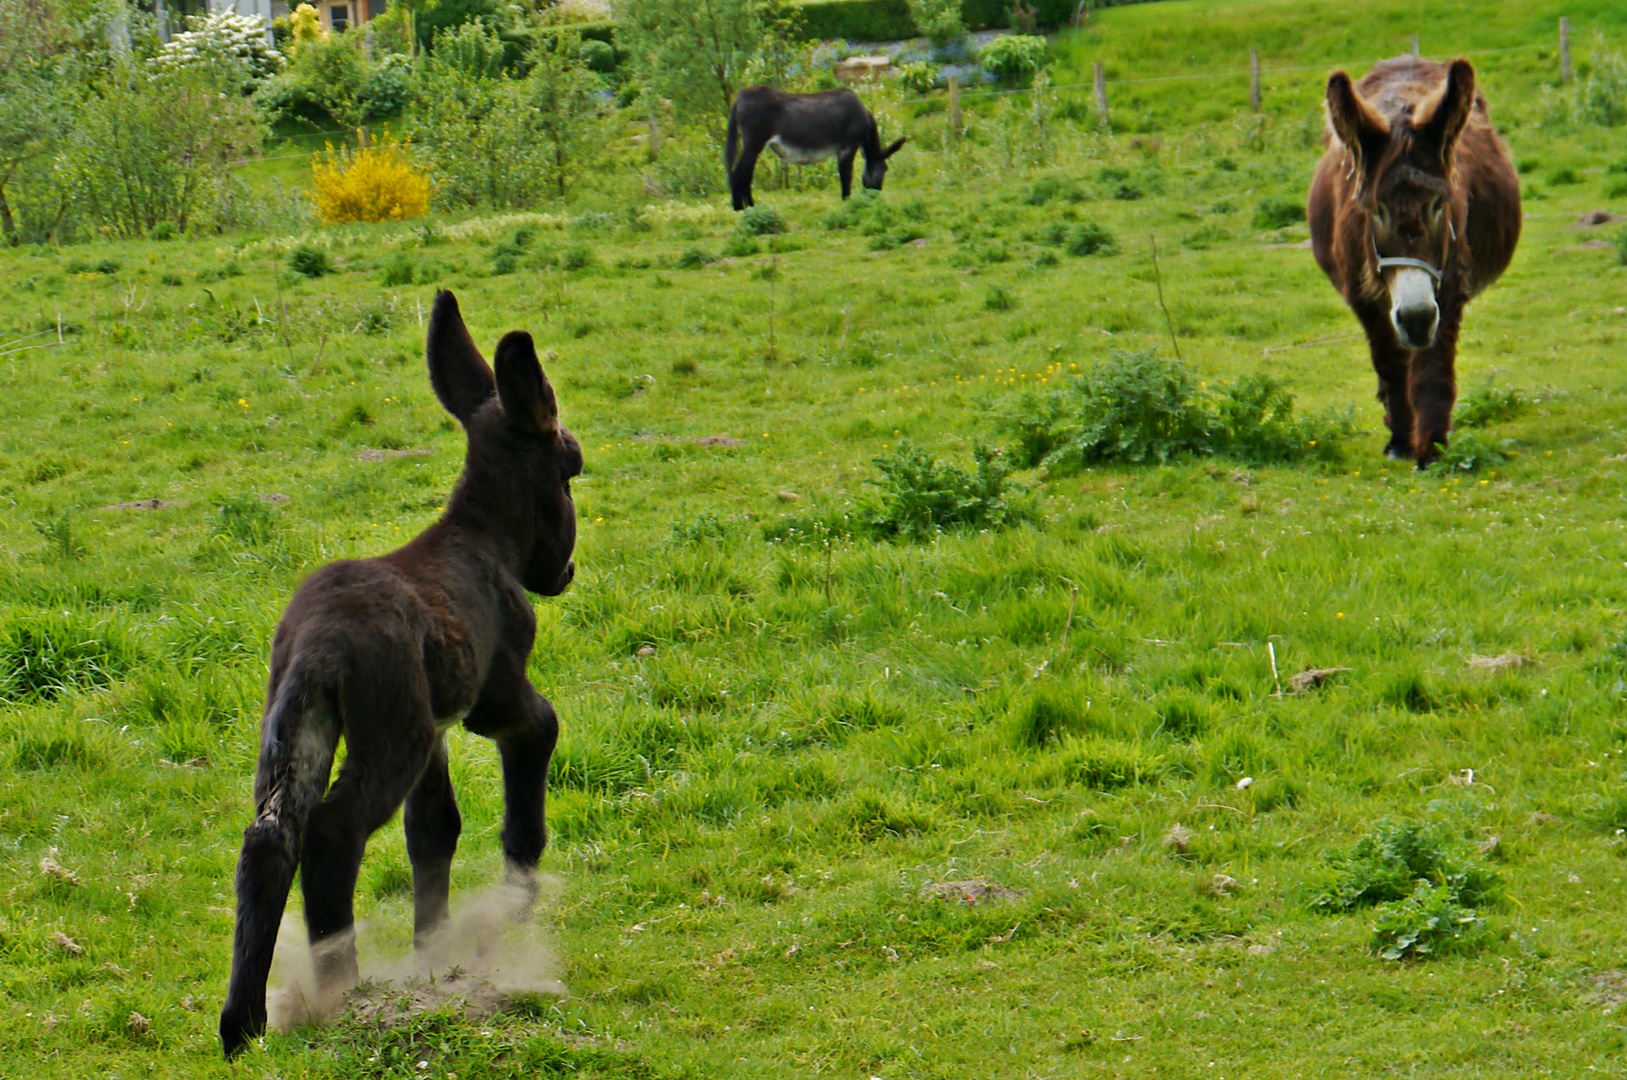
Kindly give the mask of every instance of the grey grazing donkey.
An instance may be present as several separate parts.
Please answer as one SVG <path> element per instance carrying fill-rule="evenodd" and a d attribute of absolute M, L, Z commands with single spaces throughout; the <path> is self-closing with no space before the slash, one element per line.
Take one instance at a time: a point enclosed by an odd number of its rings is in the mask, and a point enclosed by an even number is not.
<path fill-rule="evenodd" d="M 525 678 L 536 624 L 527 591 L 558 596 L 573 580 L 576 527 L 569 482 L 583 470 L 580 446 L 559 422 L 556 400 L 527 332 L 509 332 L 496 347 L 494 376 L 465 327 L 453 294 L 442 290 L 435 299 L 426 348 L 430 380 L 439 400 L 467 431 L 466 464 L 441 519 L 400 550 L 372 559 L 332 563 L 317 571 L 299 588 L 275 631 L 255 786 L 256 816 L 245 834 L 236 877 L 237 905 L 232 971 L 218 1031 L 228 1060 L 265 1029 L 266 985 L 278 930 L 296 868 L 300 871 L 307 926 L 323 987 L 342 988 L 357 978 L 352 897 L 366 841 L 405 802 L 404 823 L 413 876 L 416 942 L 447 918 L 450 866 L 461 828 L 442 732 L 454 722 L 498 742 L 507 804 L 501 838 L 510 878 L 530 888 L 545 843 L 545 782 L 558 728 L 555 711 Z M 331 788 L 330 771 L 341 736 L 348 754 Z"/>

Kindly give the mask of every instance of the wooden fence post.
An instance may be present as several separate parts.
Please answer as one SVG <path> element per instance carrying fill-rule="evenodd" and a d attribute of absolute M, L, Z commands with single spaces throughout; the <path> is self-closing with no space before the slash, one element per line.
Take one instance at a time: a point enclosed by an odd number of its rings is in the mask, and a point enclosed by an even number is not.
<path fill-rule="evenodd" d="M 1410 55 L 1416 57 L 1421 56 L 1419 36 L 1416 32 L 1411 36 Z"/>
<path fill-rule="evenodd" d="M 1573 79 L 1573 72 L 1570 51 L 1570 26 L 1568 17 L 1560 17 L 1559 24 L 1560 83 L 1567 84 Z"/>
<path fill-rule="evenodd" d="M 1262 112 L 1262 94 L 1258 50 L 1251 47 L 1249 56 L 1250 78 L 1250 98 L 1253 111 L 1257 113 Z"/>
<path fill-rule="evenodd" d="M 652 104 L 648 119 L 647 152 L 649 161 L 653 163 L 658 159 L 660 144 L 660 132 L 656 105 Z"/>
<path fill-rule="evenodd" d="M 950 135 L 957 138 L 962 134 L 963 126 L 960 98 L 960 85 L 958 76 L 950 76 L 948 80 L 948 122 Z"/>
<path fill-rule="evenodd" d="M 1098 61 L 1094 63 L 1093 76 L 1094 91 L 1099 125 L 1103 131 L 1110 130 L 1110 115 L 1108 105 L 1105 80 L 1105 67 L 1103 62 Z"/>

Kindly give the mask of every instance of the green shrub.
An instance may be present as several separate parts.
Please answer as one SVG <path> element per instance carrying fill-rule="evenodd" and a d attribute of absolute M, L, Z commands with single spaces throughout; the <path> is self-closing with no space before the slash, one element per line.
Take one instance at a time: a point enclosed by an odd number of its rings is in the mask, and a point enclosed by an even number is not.
<path fill-rule="evenodd" d="M 301 244 L 291 251 L 288 260 L 288 266 L 292 271 L 308 278 L 319 278 L 333 272 L 334 267 L 326 250 L 307 244 Z"/>
<path fill-rule="evenodd" d="M 1066 394 L 1062 391 L 1043 393 L 1032 390 L 1026 390 L 1009 396 L 995 408 L 994 415 L 996 430 L 1015 438 L 1014 458 L 1019 467 L 1031 468 L 1039 465 L 1064 442 L 1064 425 L 1067 418 Z"/>
<path fill-rule="evenodd" d="M 761 250 L 759 243 L 751 233 L 737 229 L 727 238 L 721 250 L 721 254 L 725 257 L 733 258 L 746 257 L 757 253 Z"/>
<path fill-rule="evenodd" d="M 984 304 L 985 308 L 992 311 L 1004 312 L 1014 309 L 1017 305 L 1016 297 L 1008 290 L 996 283 L 990 285 L 985 295 Z"/>
<path fill-rule="evenodd" d="M 1047 44 L 1045 38 L 1036 35 L 1006 34 L 995 38 L 982 48 L 977 56 L 979 65 L 997 79 L 1010 82 L 1021 80 L 1040 71 L 1047 64 Z"/>
<path fill-rule="evenodd" d="M 589 70 L 599 73 L 612 72 L 617 66 L 617 57 L 614 47 L 607 42 L 585 37 L 580 44 L 580 56 L 584 64 Z"/>
<path fill-rule="evenodd" d="M 1627 122 L 1627 59 L 1619 52 L 1608 52 L 1603 49 L 1604 39 L 1602 33 L 1597 36 L 1589 73 L 1576 87 L 1575 116 L 1579 121 L 1605 127 L 1615 127 Z"/>
<path fill-rule="evenodd" d="M 970 473 L 951 463 L 941 463 L 923 449 L 903 443 L 891 454 L 874 460 L 881 478 L 868 481 L 879 489 L 883 502 L 870 521 L 877 534 L 916 540 L 929 539 L 945 531 L 962 528 L 997 529 L 1017 518 L 1005 500 L 1005 485 L 1011 469 L 1000 451 L 979 445 L 974 448 L 974 471 Z"/>
<path fill-rule="evenodd" d="M 1219 387 L 1210 400 L 1214 451 L 1254 464 L 1289 463 L 1307 458 L 1335 456 L 1341 441 L 1355 432 L 1354 420 L 1331 414 L 1297 420 L 1293 414 L 1294 398 L 1284 382 L 1264 373 L 1248 373 Z"/>
<path fill-rule="evenodd" d="M 1184 453 L 1206 451 L 1211 447 L 1207 416 L 1198 395 L 1198 388 L 1189 369 L 1178 361 L 1162 359 L 1154 350 L 1116 351 L 1076 381 L 1073 429 L 1051 458 L 1082 463 L 1111 461 L 1162 462 Z"/>
<path fill-rule="evenodd" d="M 1408 898 L 1382 909 L 1374 929 L 1373 949 L 1380 957 L 1390 960 L 1423 959 L 1433 956 L 1473 953 L 1491 938 L 1484 920 L 1475 909 L 1460 903 L 1456 891 L 1449 885 L 1419 881 Z"/>
<path fill-rule="evenodd" d="M 930 39 L 936 45 L 941 47 L 963 39 L 966 33 L 966 27 L 961 15 L 961 0 L 907 0 L 911 20 L 917 33 Z"/>
<path fill-rule="evenodd" d="M 1075 225 L 1069 234 L 1065 243 L 1065 250 L 1072 256 L 1113 255 L 1119 253 L 1115 239 L 1105 227 L 1093 222 L 1083 222 Z"/>
<path fill-rule="evenodd" d="M 1529 409 L 1531 402 L 1517 387 L 1495 385 L 1494 376 L 1489 375 L 1484 382 L 1459 399 L 1452 415 L 1455 427 L 1484 427 L 1519 417 Z"/>
<path fill-rule="evenodd" d="M 1262 199 L 1258 205 L 1252 222 L 1256 229 L 1263 230 L 1283 228 L 1297 224 L 1306 220 L 1306 205 L 1300 198 L 1280 195 L 1270 195 Z"/>
<path fill-rule="evenodd" d="M 898 70 L 897 80 L 901 88 L 907 92 L 923 96 L 935 88 L 941 76 L 939 66 L 928 61 L 916 61 L 902 65 Z"/>
<path fill-rule="evenodd" d="M 711 257 L 698 248 L 692 247 L 687 249 L 678 257 L 676 264 L 677 269 L 698 269 L 703 267 L 711 261 Z"/>

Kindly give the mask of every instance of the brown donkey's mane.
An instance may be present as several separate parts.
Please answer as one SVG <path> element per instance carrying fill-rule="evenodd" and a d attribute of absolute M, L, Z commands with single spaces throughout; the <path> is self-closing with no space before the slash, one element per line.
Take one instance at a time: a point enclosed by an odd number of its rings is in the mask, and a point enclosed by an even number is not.
<path fill-rule="evenodd" d="M 534 871 L 546 843 L 545 780 L 558 729 L 554 709 L 525 678 L 537 624 L 526 591 L 557 596 L 574 577 L 575 512 L 568 485 L 583 467 L 580 445 L 559 423 L 557 404 L 527 333 L 511 332 L 497 344 L 494 372 L 477 350 L 451 293 L 441 291 L 434 302 L 426 346 L 430 380 L 439 400 L 468 434 L 465 466 L 442 518 L 404 547 L 376 558 L 332 563 L 314 572 L 291 599 L 274 636 L 255 787 L 256 815 L 246 832 L 236 874 L 237 910 L 231 977 L 219 1027 L 224 1053 L 230 1059 L 265 1028 L 266 984 L 279 925 L 296 867 L 300 873 L 305 919 L 324 994 L 356 981 L 353 893 L 366 840 L 401 807 L 413 880 L 415 942 L 423 943 L 447 918 L 450 866 L 461 828 L 442 732 L 455 722 L 498 743 L 504 780 L 505 813 L 501 842 L 511 881 L 534 893 Z M 336 780 L 328 781 L 341 736 L 348 750 Z"/>
<path fill-rule="evenodd" d="M 1441 64 L 1413 57 L 1381 62 L 1357 84 L 1341 71 L 1329 77 L 1327 88 L 1328 147 L 1317 168 L 1307 203 L 1313 250 L 1318 263 L 1365 329 L 1391 434 L 1387 452 L 1428 464 L 1446 441 L 1455 394 L 1455 346 L 1464 306 L 1503 272 L 1512 257 L 1520 227 L 1518 178 L 1503 146 L 1491 127 L 1486 103 L 1467 60 Z M 1432 278 L 1433 296 L 1419 288 L 1420 272 Z"/>

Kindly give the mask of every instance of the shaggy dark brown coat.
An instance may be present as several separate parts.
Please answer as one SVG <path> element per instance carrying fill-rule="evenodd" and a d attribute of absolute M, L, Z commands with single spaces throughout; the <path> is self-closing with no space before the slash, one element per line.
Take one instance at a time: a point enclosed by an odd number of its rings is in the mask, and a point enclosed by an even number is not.
<path fill-rule="evenodd" d="M 1316 170 L 1309 194 L 1308 213 L 1314 257 L 1365 328 L 1390 435 L 1386 453 L 1428 465 L 1447 441 L 1456 394 L 1455 351 L 1464 306 L 1504 272 L 1514 253 L 1521 227 L 1519 180 L 1508 154 L 1492 127 L 1472 66 L 1463 58 L 1446 65 L 1415 57 L 1380 62 L 1356 85 L 1342 70 L 1329 77 L 1326 90 L 1328 147 Z"/>

